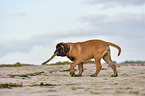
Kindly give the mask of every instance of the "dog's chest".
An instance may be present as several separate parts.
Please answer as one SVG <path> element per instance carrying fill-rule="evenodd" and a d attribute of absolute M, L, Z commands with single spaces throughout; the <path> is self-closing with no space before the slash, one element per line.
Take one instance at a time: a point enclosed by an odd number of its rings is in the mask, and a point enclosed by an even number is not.
<path fill-rule="evenodd" d="M 68 58 L 72 61 L 76 60 L 75 59 L 74 57 L 67 56 L 67 58 Z"/>

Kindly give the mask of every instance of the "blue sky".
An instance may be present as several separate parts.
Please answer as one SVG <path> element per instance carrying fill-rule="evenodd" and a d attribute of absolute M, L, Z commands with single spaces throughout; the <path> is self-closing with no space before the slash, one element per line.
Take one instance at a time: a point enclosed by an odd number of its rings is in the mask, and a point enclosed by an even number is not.
<path fill-rule="evenodd" d="M 122 53 L 121 56 L 117 57 L 117 51 L 115 48 L 111 48 L 112 50 L 112 59 L 118 62 L 121 62 L 127 60 L 145 60 L 145 16 L 145 0 L 109 0 L 109 2 L 106 0 L 40 0 L 0 0 L 0 60 L 0 64 L 5 63 L 10 63 L 12 64 L 17 62 L 26 63 L 39 64 L 49 58 L 53 53 L 55 49 L 55 45 L 60 42 L 71 42 L 84 41 L 92 39 L 100 39 L 112 42 L 119 45 L 122 49 Z M 66 57 L 55 57 L 50 63 L 61 61 L 69 61 Z"/>

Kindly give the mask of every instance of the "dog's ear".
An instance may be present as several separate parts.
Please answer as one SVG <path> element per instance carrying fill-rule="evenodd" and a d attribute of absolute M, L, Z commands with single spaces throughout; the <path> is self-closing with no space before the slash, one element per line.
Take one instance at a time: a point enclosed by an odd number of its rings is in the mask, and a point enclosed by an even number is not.
<path fill-rule="evenodd" d="M 63 44 L 64 48 L 64 52 L 67 53 L 69 52 L 70 48 L 67 44 Z"/>

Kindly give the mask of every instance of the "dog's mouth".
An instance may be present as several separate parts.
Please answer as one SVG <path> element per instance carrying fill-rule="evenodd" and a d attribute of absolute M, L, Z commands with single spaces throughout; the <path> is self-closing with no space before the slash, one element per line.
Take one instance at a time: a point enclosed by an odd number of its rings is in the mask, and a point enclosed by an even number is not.
<path fill-rule="evenodd" d="M 66 56 L 66 54 L 64 53 L 57 53 L 56 51 L 56 55 L 59 56 Z"/>
<path fill-rule="evenodd" d="M 61 55 L 56 52 L 56 54 L 55 52 L 56 56 L 60 56 Z"/>

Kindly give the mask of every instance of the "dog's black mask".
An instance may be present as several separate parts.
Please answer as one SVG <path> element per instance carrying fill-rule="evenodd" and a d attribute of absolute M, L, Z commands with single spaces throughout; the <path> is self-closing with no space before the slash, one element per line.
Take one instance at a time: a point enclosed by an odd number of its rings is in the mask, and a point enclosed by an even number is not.
<path fill-rule="evenodd" d="M 56 51 L 55 51 L 57 56 L 66 56 L 66 52 L 67 54 L 69 50 L 70 49 L 68 45 L 66 44 L 60 43 L 59 44 L 58 43 L 56 47 Z"/>

